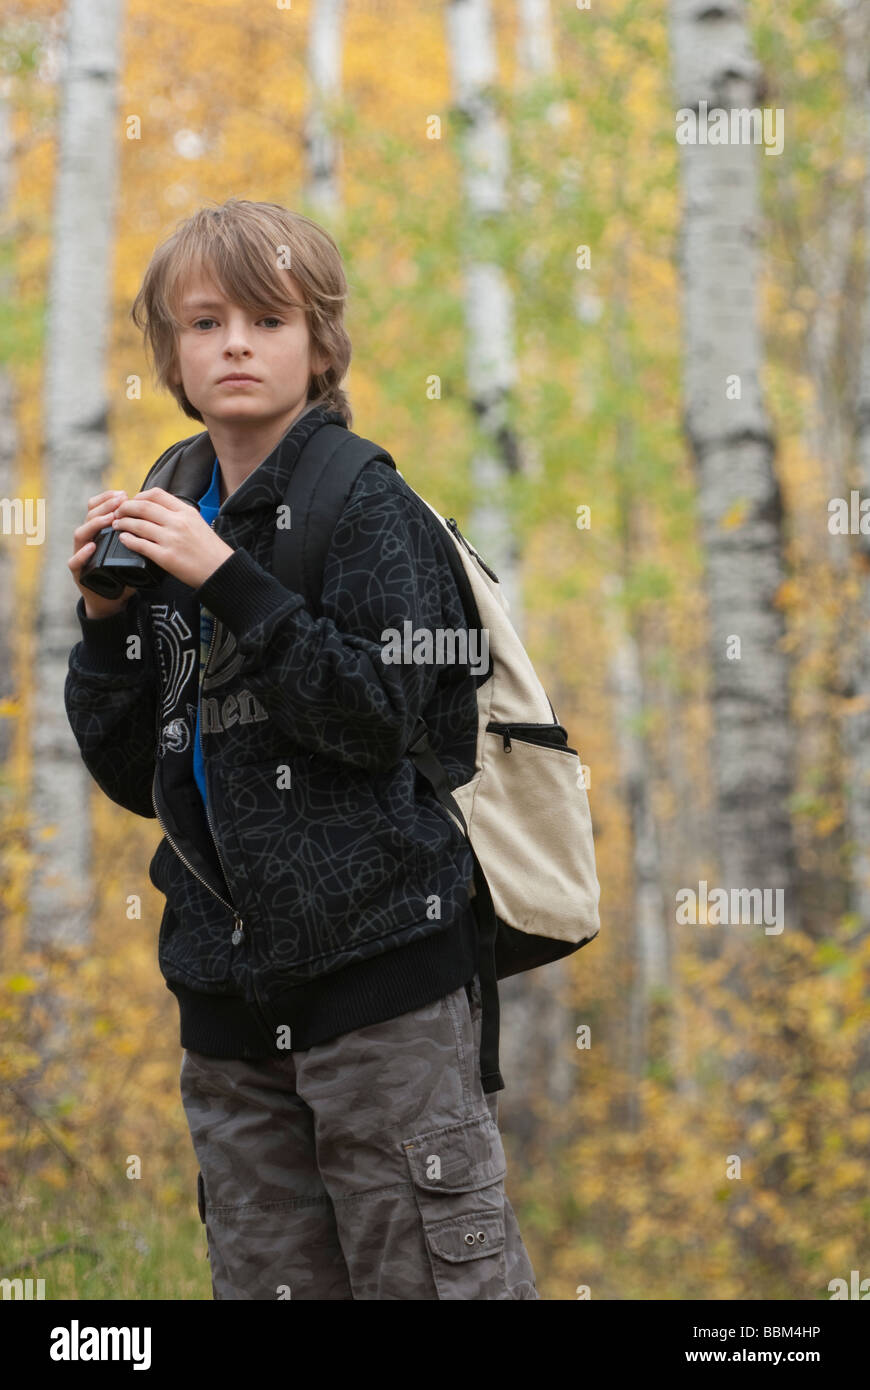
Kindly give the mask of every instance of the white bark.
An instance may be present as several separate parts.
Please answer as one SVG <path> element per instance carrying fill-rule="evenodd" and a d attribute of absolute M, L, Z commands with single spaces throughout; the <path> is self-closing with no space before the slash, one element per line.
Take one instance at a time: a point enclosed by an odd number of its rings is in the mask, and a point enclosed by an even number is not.
<path fill-rule="evenodd" d="M 518 0 L 517 66 L 519 71 L 530 77 L 543 76 L 547 77 L 553 74 L 555 66 L 550 0 Z"/>
<path fill-rule="evenodd" d="M 787 661 L 780 647 L 784 620 L 774 601 L 783 579 L 780 491 L 773 468 L 774 438 L 760 392 L 761 343 L 757 303 L 758 163 L 761 153 L 753 144 L 696 144 L 681 147 L 684 202 L 682 253 L 686 426 L 697 463 L 699 506 L 706 559 L 712 651 L 718 832 L 724 886 L 784 888 L 789 919 L 795 921 L 792 836 L 787 801 L 792 786 L 792 749 L 789 718 Z M 742 2 L 725 0 L 713 9 L 703 0 L 671 0 L 671 27 L 677 108 L 751 108 L 761 105 L 760 71 L 750 51 Z M 740 659 L 728 659 L 727 643 L 733 635 L 741 641 Z M 727 399 L 726 385 L 739 376 L 741 398 Z"/>
<path fill-rule="evenodd" d="M 520 554 L 506 500 L 508 477 L 519 468 L 519 449 L 507 418 L 507 404 L 516 379 L 512 295 L 501 265 L 469 256 L 465 268 L 465 302 L 467 333 L 467 381 L 472 408 L 478 419 L 481 440 L 471 461 L 474 502 L 466 534 L 499 578 L 509 604 L 511 621 L 522 638 L 524 634 Z M 555 964 L 500 981 L 501 1032 L 500 1061 L 508 1096 L 500 1114 L 503 1126 L 520 1151 L 533 1142 L 536 1107 L 542 1098 L 557 1106 L 569 1100 L 574 1082 L 571 1015 L 559 996 L 565 967 Z M 487 219 L 499 219 L 508 209 L 509 156 L 507 134 L 491 97 L 498 79 L 489 0 L 449 0 L 446 11 L 452 100 L 465 119 L 462 147 L 464 197 L 467 220 L 472 234 Z"/>
<path fill-rule="evenodd" d="M 680 147 L 684 198 L 682 248 L 685 420 L 697 467 L 699 511 L 707 570 L 708 609 L 712 640 L 712 701 L 720 872 L 718 887 L 783 890 L 787 931 L 799 925 L 799 904 L 795 901 L 792 835 L 787 801 L 793 784 L 787 662 L 780 646 L 784 624 L 775 600 L 783 578 L 780 492 L 773 468 L 774 440 L 760 390 L 762 347 L 758 318 L 759 159 L 765 156 L 753 143 L 689 144 Z M 754 1134 L 761 1120 L 777 1124 L 752 1086 L 747 1101 L 740 1089 L 750 1077 L 769 1092 L 779 1083 L 777 1052 L 749 1019 L 739 1025 L 729 1007 L 711 1006 L 722 1039 L 722 1070 L 732 1122 L 731 1151 L 741 1154 L 746 1180 L 736 1184 L 729 1209 L 741 1255 L 772 1263 L 789 1257 L 773 1221 L 751 1198 L 767 1184 L 780 1184 L 788 1164 L 762 1172 Z M 742 0 L 670 0 L 671 40 L 677 109 L 753 109 L 764 105 L 763 77 L 751 51 Z M 759 926 L 733 924 L 699 929 L 723 963 L 721 999 L 751 1005 L 755 977 L 771 991 L 769 971 L 776 969 L 776 936 L 759 937 Z M 740 658 L 728 659 L 727 644 L 732 636 L 740 638 Z M 739 378 L 739 398 L 728 398 L 725 386 Z"/>
<path fill-rule="evenodd" d="M 342 57 L 344 0 L 313 0 L 310 18 L 308 59 L 309 99 L 305 139 L 308 170 L 308 197 L 327 215 L 337 211 L 341 200 L 339 177 L 340 146 L 329 124 L 329 106 L 340 98 L 342 86 Z"/>
<path fill-rule="evenodd" d="M 70 649 L 80 636 L 75 616 L 76 593 L 67 566 L 74 528 L 84 517 L 88 497 L 101 490 L 109 454 L 105 373 L 108 343 L 118 130 L 116 123 L 122 0 L 69 0 L 60 123 L 46 354 L 44 491 L 46 498 L 46 536 L 41 566 L 36 657 L 38 676 L 33 722 L 33 850 L 36 864 L 30 902 L 30 944 L 81 944 L 90 939 L 91 783 L 66 719 L 63 692 Z"/>
<path fill-rule="evenodd" d="M 470 259 L 465 266 L 465 299 L 467 334 L 467 378 L 472 408 L 478 420 L 482 443 L 474 451 L 471 467 L 475 503 L 468 521 L 468 537 L 497 574 L 508 601 L 512 623 L 522 637 L 524 624 L 521 603 L 520 559 L 509 513 L 505 504 L 507 477 L 518 469 L 518 447 L 507 419 L 507 402 L 516 378 L 512 296 L 502 267 L 494 262 Z M 507 133 L 491 99 L 497 76 L 489 0 L 448 0 L 446 15 L 453 104 L 466 118 L 462 144 L 464 198 L 471 229 L 489 218 L 497 219 L 507 211 L 509 160 Z"/>

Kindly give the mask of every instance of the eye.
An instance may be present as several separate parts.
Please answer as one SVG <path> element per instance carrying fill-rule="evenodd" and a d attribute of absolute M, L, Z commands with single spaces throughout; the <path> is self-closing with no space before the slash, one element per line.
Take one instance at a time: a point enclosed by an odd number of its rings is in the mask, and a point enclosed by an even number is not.
<path fill-rule="evenodd" d="M 212 324 L 216 322 L 216 320 L 209 318 L 202 318 L 195 320 L 193 326 L 195 327 L 199 327 L 199 325 L 204 323 L 208 324 Z"/>
<path fill-rule="evenodd" d="M 260 321 L 265 324 L 272 324 L 276 326 L 281 326 L 282 321 L 279 317 L 272 315 L 270 316 L 266 316 Z"/>

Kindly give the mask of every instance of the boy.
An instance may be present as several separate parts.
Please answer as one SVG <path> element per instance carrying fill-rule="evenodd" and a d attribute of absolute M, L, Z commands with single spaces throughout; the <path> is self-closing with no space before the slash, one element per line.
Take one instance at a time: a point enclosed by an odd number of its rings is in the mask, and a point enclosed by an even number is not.
<path fill-rule="evenodd" d="M 183 1103 L 199 1165 L 198 1205 L 206 1230 L 215 1299 L 536 1299 L 535 1278 L 507 1196 L 496 1096 L 482 1090 L 479 1061 L 481 1008 L 476 925 L 469 894 L 474 864 L 465 838 L 404 754 L 421 713 L 453 786 L 469 780 L 475 765 L 478 702 L 469 667 L 382 662 L 385 629 L 466 627 L 457 587 L 430 520 L 411 504 L 394 469 L 378 459 L 361 470 L 333 533 L 324 569 L 320 617 L 270 573 L 275 527 L 291 471 L 307 441 L 327 422 L 350 428 L 351 414 L 342 386 L 352 350 L 342 320 L 347 284 L 336 243 L 317 223 L 275 205 L 234 199 L 191 216 L 155 253 L 132 311 L 153 356 L 157 379 L 206 430 L 183 455 L 177 445 L 159 458 L 136 497 L 106 492 L 91 500 L 68 564 L 82 595 L 76 608 L 83 638 L 71 651 L 64 702 L 85 763 L 107 796 L 137 814 L 157 817 L 165 833 L 150 864 L 150 879 L 166 898 L 158 945 L 160 969 L 180 1005 Z M 127 548 L 155 562 L 164 574 L 157 587 L 106 600 L 78 581 L 98 531 L 111 523 Z"/>

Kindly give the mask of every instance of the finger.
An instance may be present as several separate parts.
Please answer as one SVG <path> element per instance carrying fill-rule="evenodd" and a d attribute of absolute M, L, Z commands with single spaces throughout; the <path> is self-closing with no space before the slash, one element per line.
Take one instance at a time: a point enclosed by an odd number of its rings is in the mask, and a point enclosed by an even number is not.
<path fill-rule="evenodd" d="M 165 519 L 165 511 L 169 509 L 165 507 L 156 499 L 145 499 L 141 493 L 136 498 L 125 500 L 115 509 L 118 516 L 121 520 L 133 517 L 141 517 L 157 522 Z"/>
<path fill-rule="evenodd" d="M 123 515 L 117 518 L 111 523 L 111 527 L 118 535 L 126 528 L 138 535 L 146 537 L 154 541 L 166 540 L 167 533 L 164 525 L 150 517 L 136 514 L 138 515 Z"/>
<path fill-rule="evenodd" d="M 163 553 L 161 547 L 152 540 L 131 532 L 119 532 L 122 543 L 132 551 L 144 554 L 147 557 L 154 558 L 158 563 Z"/>
<path fill-rule="evenodd" d="M 88 542 L 74 553 L 72 557 L 67 561 L 67 565 L 73 573 L 77 573 L 81 568 L 95 547 L 94 542 Z"/>
<path fill-rule="evenodd" d="M 154 487 L 138 493 L 135 497 L 151 500 L 174 510 L 179 509 L 186 509 L 187 504 L 183 503 L 179 498 L 159 487 Z"/>
<path fill-rule="evenodd" d="M 158 547 L 160 542 L 165 541 L 166 537 L 165 530 L 153 523 L 141 518 L 126 518 L 122 523 L 114 528 L 116 533 L 121 539 L 123 544 L 127 544 L 127 537 L 131 537 L 135 540 L 141 540 Z M 130 523 L 130 529 L 126 527 L 125 523 Z"/>
<path fill-rule="evenodd" d="M 102 510 L 108 506 L 117 505 L 118 502 L 126 498 L 127 494 L 122 490 L 105 494 L 103 497 L 89 500 L 88 509 L 93 511 L 98 510 Z"/>
<path fill-rule="evenodd" d="M 73 533 L 74 544 L 78 546 L 85 541 L 93 539 L 98 531 L 108 526 L 112 517 L 112 511 L 102 513 L 96 513 L 88 517 Z"/>
<path fill-rule="evenodd" d="M 86 517 L 86 522 L 90 522 L 95 518 L 99 518 L 105 521 L 113 516 L 118 505 L 118 502 L 108 501 L 97 508 L 89 510 Z"/>
<path fill-rule="evenodd" d="M 118 497 L 126 495 L 123 490 L 108 490 L 87 500 L 89 508 L 100 503 L 107 498 Z"/>
<path fill-rule="evenodd" d="M 96 521 L 97 524 L 108 525 L 116 511 L 118 502 L 108 501 L 98 508 L 89 510 L 82 526 L 85 527 Z"/>

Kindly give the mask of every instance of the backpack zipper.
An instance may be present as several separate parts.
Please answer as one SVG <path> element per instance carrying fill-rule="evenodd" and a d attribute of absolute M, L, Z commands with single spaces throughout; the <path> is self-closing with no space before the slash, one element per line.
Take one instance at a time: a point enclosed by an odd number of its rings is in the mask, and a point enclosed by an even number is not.
<path fill-rule="evenodd" d="M 494 582 L 499 583 L 498 577 L 466 539 L 460 531 L 457 522 L 453 517 L 445 518 L 446 524 L 451 531 L 466 550 L 480 565 L 487 574 L 492 578 Z"/>
<path fill-rule="evenodd" d="M 518 741 L 549 747 L 555 750 L 577 755 L 577 750 L 567 747 L 567 730 L 558 723 L 520 723 L 512 725 L 503 723 L 489 722 L 486 726 L 486 731 L 502 734 L 504 751 L 508 754 L 512 749 L 512 737 Z"/>

